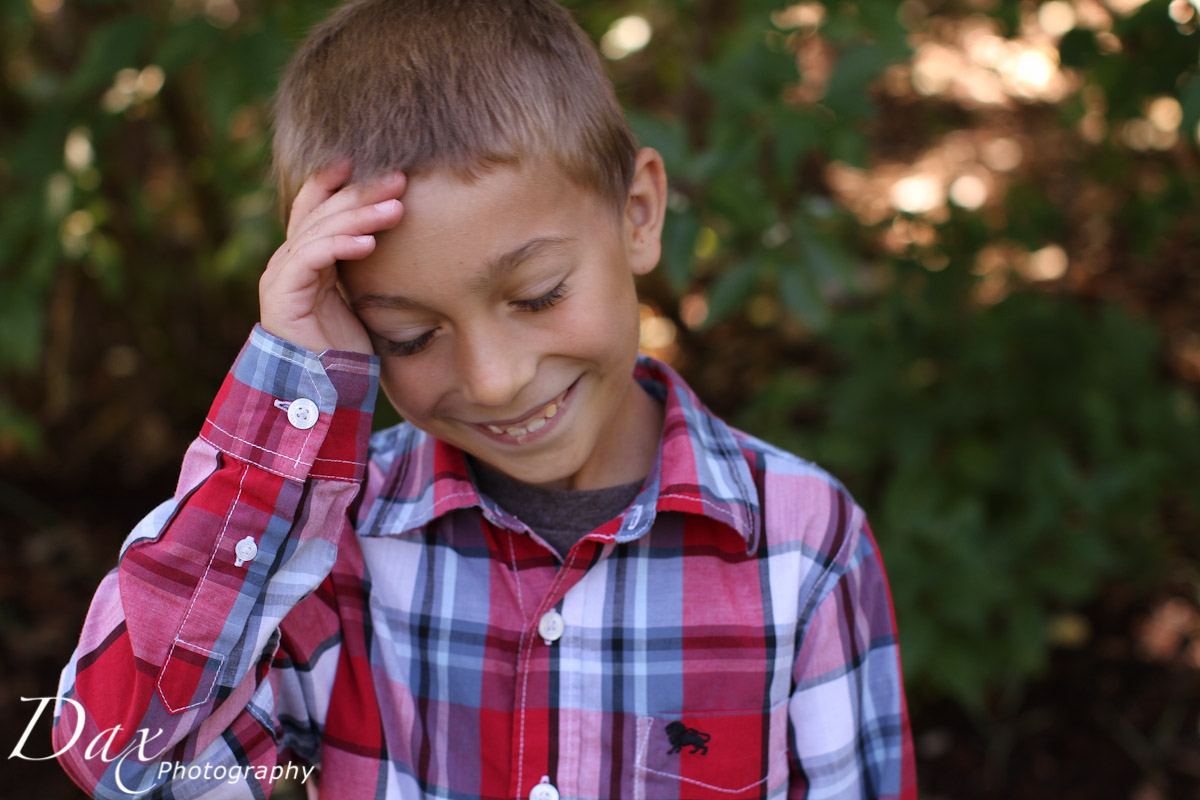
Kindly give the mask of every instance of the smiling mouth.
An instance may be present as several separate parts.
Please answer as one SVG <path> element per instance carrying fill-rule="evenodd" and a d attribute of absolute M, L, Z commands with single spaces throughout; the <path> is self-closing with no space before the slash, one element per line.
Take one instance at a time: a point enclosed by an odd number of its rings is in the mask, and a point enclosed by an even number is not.
<path fill-rule="evenodd" d="M 517 422 L 505 425 L 485 424 L 479 426 L 497 435 L 509 437 L 515 439 L 539 431 L 552 419 L 558 414 L 571 387 L 568 387 L 558 396 L 529 416 Z"/>

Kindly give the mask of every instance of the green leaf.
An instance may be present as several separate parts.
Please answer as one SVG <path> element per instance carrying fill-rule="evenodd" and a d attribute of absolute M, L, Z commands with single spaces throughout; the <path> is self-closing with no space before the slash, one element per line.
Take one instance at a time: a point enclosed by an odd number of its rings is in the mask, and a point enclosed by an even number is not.
<path fill-rule="evenodd" d="M 32 17 L 32 4 L 23 0 L 5 0 L 0 6 L 0 13 L 2 13 L 6 22 L 11 25 L 19 24 L 24 25 L 31 21 Z"/>
<path fill-rule="evenodd" d="M 1193 71 L 1184 82 L 1179 92 L 1178 99 L 1182 107 L 1183 114 L 1180 129 L 1185 135 L 1189 135 L 1200 123 L 1200 71 Z"/>
<path fill-rule="evenodd" d="M 2 156 L 17 177 L 33 183 L 38 182 L 53 171 L 61 169 L 63 161 L 63 144 L 67 136 L 69 124 L 66 112 L 61 108 L 51 108 L 33 118 L 32 123 Z"/>
<path fill-rule="evenodd" d="M 822 125 L 816 115 L 784 106 L 778 106 L 773 115 L 773 152 L 776 171 L 786 179 L 789 187 L 794 185 L 795 174 L 803 158 L 819 146 L 822 140 Z"/>
<path fill-rule="evenodd" d="M 727 318 L 745 303 L 753 293 L 758 277 L 764 266 L 764 262 L 756 256 L 752 256 L 722 273 L 708 290 L 708 312 L 702 327 L 707 330 Z"/>
<path fill-rule="evenodd" d="M 172 76 L 188 64 L 201 62 L 215 52 L 220 44 L 222 36 L 221 32 L 201 16 L 193 16 L 171 27 L 165 35 L 154 56 L 154 62 L 162 68 L 167 76 Z"/>
<path fill-rule="evenodd" d="M 874 117 L 877 110 L 870 97 L 869 86 L 882 72 L 889 62 L 887 54 L 876 44 L 860 44 L 847 49 L 837 61 L 829 81 L 823 104 L 837 115 L 860 120 Z"/>
<path fill-rule="evenodd" d="M 238 77 L 236 82 L 241 91 L 240 102 L 246 102 L 256 98 L 270 96 L 277 86 L 280 75 L 290 53 L 287 45 L 280 34 L 272 28 L 258 27 L 245 33 L 229 46 L 230 55 L 235 61 L 235 71 Z"/>
<path fill-rule="evenodd" d="M 242 89 L 238 84 L 238 71 L 230 60 L 222 59 L 211 65 L 208 70 L 208 79 L 204 89 L 207 117 L 214 129 L 224 134 L 229 129 L 229 122 L 241 99 Z"/>
<path fill-rule="evenodd" d="M 0 372 L 28 372 L 37 367 L 42 349 L 45 315 L 43 293 L 35 287 L 24 284 L 17 284 L 0 290 Z"/>
<path fill-rule="evenodd" d="M 663 158 L 668 175 L 680 174 L 688 158 L 688 149 L 685 132 L 678 120 L 665 120 L 655 116 L 630 110 L 626 114 L 627 120 L 641 146 L 655 148 Z"/>
<path fill-rule="evenodd" d="M 823 286 L 841 287 L 853 281 L 852 260 L 848 252 L 835 240 L 805 224 L 797 224 L 798 247 L 804 264 Z"/>
<path fill-rule="evenodd" d="M 677 292 L 682 292 L 692 280 L 692 265 L 697 237 L 701 228 L 700 218 L 693 212 L 668 210 L 664 230 L 664 252 L 662 261 L 669 285 Z"/>
<path fill-rule="evenodd" d="M 870 157 L 870 143 L 862 130 L 862 126 L 855 122 L 839 119 L 837 124 L 830 126 L 830 131 L 825 140 L 832 160 L 839 161 L 856 168 L 865 169 L 869 167 Z"/>
<path fill-rule="evenodd" d="M 120 69 L 140 64 L 141 53 L 151 29 L 151 21 L 147 16 L 135 15 L 119 18 L 103 26 L 91 36 L 66 92 L 71 98 L 77 98 L 89 91 L 109 84 Z"/>
<path fill-rule="evenodd" d="M 781 299 L 786 310 L 795 317 L 808 325 L 812 330 L 824 330 L 830 320 L 827 306 L 818 288 L 811 272 L 802 265 L 792 264 L 786 266 L 779 272 L 778 280 Z"/>

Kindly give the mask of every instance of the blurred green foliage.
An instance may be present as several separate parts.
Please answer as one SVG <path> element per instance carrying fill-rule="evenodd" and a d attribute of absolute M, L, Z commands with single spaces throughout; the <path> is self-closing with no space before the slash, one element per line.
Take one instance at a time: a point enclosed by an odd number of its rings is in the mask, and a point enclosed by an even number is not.
<path fill-rule="evenodd" d="M 741 426 L 825 465 L 847 483 L 870 514 L 890 569 L 909 684 L 921 694 L 983 709 L 992 689 L 1035 676 L 1048 659 L 1057 614 L 1085 605 L 1108 581 L 1151 579 L 1189 545 L 1179 526 L 1197 519 L 1193 485 L 1200 453 L 1194 380 L 1177 349 L 1197 320 L 1178 307 L 1198 251 L 1196 123 L 1200 122 L 1200 65 L 1193 17 L 1159 0 L 1022 45 L 1032 66 L 1065 67 L 1065 88 L 1056 96 L 1017 93 L 986 104 L 938 87 L 920 91 L 922 47 L 970 48 L 952 32 L 981 25 L 1001 45 L 1023 42 L 1040 14 L 1038 3 L 827 2 L 791 8 L 762 0 L 649 0 L 621 3 L 575 0 L 567 4 L 598 41 L 623 14 L 642 14 L 654 30 L 650 46 L 611 63 L 614 79 L 641 141 L 662 151 L 673 183 L 663 265 L 644 294 L 678 331 L 676 355 L 684 369 L 704 361 L 727 380 L 701 389 Z M 175 462 L 254 317 L 256 277 L 282 235 L 266 178 L 270 94 L 290 49 L 331 4 L 275 0 L 180 0 L 150 5 L 118 0 L 2 0 L 0 32 L 4 71 L 0 107 L 0 467 L 49 483 L 83 479 L 116 462 L 130 481 Z M 1018 144 L 1026 154 L 1018 166 L 988 167 L 987 199 L 865 213 L 869 200 L 897 184 L 883 168 L 918 161 L 958 131 Z M 1064 255 L 1070 265 L 1039 274 L 1027 266 L 1036 252 Z M 860 206 L 835 185 L 837 174 L 858 175 Z"/>
<path fill-rule="evenodd" d="M 1091 310 L 1032 294 L 1012 295 L 986 312 L 969 318 L 920 294 L 892 295 L 876 304 L 839 315 L 828 336 L 846 367 L 832 378 L 783 372 L 742 412 L 739 421 L 873 490 L 867 503 L 888 564 L 901 630 L 905 666 L 912 685 L 977 707 L 986 698 L 983 689 L 1034 676 L 1045 666 L 1057 614 L 1091 599 L 1104 581 L 1118 575 L 1147 577 L 1164 564 L 1174 535 L 1158 515 L 1165 497 L 1185 495 L 1197 467 L 1194 400 L 1156 374 L 1154 329 L 1111 306 Z M 797 406 L 826 409 L 825 424 L 805 431 L 788 424 Z"/>

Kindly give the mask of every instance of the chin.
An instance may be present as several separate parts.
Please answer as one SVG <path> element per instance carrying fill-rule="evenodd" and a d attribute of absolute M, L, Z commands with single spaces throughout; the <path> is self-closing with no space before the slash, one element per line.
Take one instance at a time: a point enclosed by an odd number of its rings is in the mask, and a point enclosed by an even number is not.
<path fill-rule="evenodd" d="M 482 454 L 472 453 L 472 455 L 512 478 L 527 484 L 552 488 L 569 488 L 571 480 L 580 468 L 567 459 L 559 459 L 551 457 L 532 455 L 528 458 L 515 459 L 511 457 L 495 457 L 496 454 Z"/>

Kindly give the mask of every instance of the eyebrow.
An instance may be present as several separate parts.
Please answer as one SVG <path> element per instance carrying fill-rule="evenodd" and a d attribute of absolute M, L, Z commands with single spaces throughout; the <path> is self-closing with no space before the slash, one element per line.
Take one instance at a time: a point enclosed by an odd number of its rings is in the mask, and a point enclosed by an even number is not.
<path fill-rule="evenodd" d="M 546 253 L 562 250 L 574 238 L 567 236 L 538 236 L 495 258 L 488 261 L 482 273 L 471 280 L 469 286 L 470 291 L 477 294 L 485 291 L 519 266 Z M 391 310 L 421 310 L 427 308 L 423 303 L 402 295 L 378 293 L 369 293 L 353 301 L 352 307 L 356 312 L 367 308 L 381 308 Z"/>

